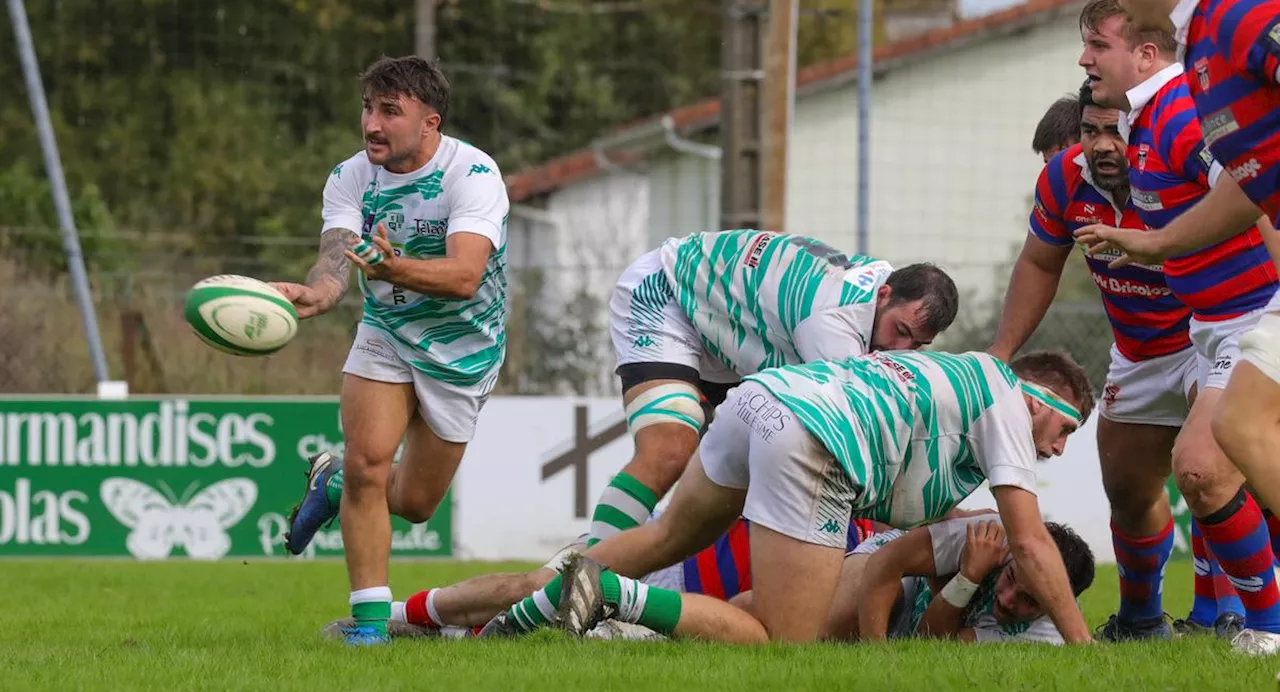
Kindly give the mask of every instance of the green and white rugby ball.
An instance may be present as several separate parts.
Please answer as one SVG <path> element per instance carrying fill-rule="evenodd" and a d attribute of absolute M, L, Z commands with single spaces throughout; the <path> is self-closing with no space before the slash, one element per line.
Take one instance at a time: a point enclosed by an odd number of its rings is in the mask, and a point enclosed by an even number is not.
<path fill-rule="evenodd" d="M 202 280 L 193 286 L 185 298 L 184 317 L 198 337 L 213 348 L 236 356 L 261 356 L 276 352 L 289 343 L 297 332 L 298 321 L 295 309 L 284 295 L 266 283 L 249 277 L 233 275 L 219 275 Z"/>

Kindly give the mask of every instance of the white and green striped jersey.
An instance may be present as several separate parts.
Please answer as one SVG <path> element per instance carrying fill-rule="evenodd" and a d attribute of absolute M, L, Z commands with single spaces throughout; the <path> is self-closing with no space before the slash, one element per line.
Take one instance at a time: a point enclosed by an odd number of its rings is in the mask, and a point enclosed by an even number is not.
<path fill-rule="evenodd" d="M 370 281 L 361 273 L 359 282 L 365 299 L 362 321 L 386 332 L 417 356 L 410 364 L 432 378 L 464 388 L 493 382 L 505 355 L 507 306 L 506 227 L 509 202 L 499 168 L 488 155 L 463 141 L 444 136 L 434 157 L 420 170 L 398 175 L 371 163 L 363 150 L 334 168 L 324 189 L 323 230 L 343 228 L 368 238 L 383 223 L 397 255 L 421 260 L 445 257 L 447 236 L 464 231 L 489 238 L 494 248 L 476 294 L 470 299 L 445 298 L 416 293 L 383 281 Z"/>
<path fill-rule="evenodd" d="M 660 248 L 661 261 L 679 304 L 700 335 L 705 349 L 742 377 L 769 368 L 824 359 L 843 359 L 866 352 L 870 347 L 878 291 L 893 270 L 888 263 L 863 256 L 849 257 L 809 237 L 752 230 L 733 230 L 669 239 Z"/>
<path fill-rule="evenodd" d="M 768 370 L 747 378 L 765 386 L 831 452 L 860 491 L 854 503 L 854 516 L 873 519 L 906 529 L 941 517 L 989 479 L 991 486 L 1012 485 L 1035 493 L 1035 452 L 1030 414 L 1017 378 L 1005 364 L 986 353 L 878 352 L 837 362 L 825 361 Z"/>

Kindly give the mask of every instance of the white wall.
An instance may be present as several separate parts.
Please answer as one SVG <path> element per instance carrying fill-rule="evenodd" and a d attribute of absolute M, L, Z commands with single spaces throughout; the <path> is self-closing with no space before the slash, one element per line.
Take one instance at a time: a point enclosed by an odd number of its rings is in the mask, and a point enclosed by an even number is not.
<path fill-rule="evenodd" d="M 1042 163 L 1030 148 L 1030 140 L 1041 115 L 1054 100 L 1077 89 L 1085 76 L 1076 63 L 1081 46 L 1074 16 L 1067 16 L 1017 34 L 987 39 L 894 69 L 873 84 L 871 253 L 898 265 L 929 259 L 948 269 L 966 295 L 979 301 L 1003 291 L 1001 269 L 1010 263 L 1025 234 L 1031 194 Z M 718 228 L 719 162 L 670 152 L 656 155 L 642 167 L 614 170 L 550 194 L 546 209 L 560 218 L 560 227 L 543 240 L 550 248 L 531 253 L 552 270 L 553 285 L 566 297 L 585 284 L 605 301 L 621 269 L 664 238 Z M 856 250 L 857 142 L 856 84 L 801 96 L 797 102 L 789 170 L 787 231 L 812 235 L 849 252 Z M 612 359 L 601 366 L 600 382 L 611 381 Z"/>
<path fill-rule="evenodd" d="M 1047 107 L 1056 99 L 1078 88 L 1085 75 L 1075 63 L 1081 46 L 1074 16 L 1069 16 L 1020 34 L 981 42 L 888 72 L 874 83 L 871 134 L 871 253 L 897 264 L 930 259 L 950 270 L 961 287 L 985 295 L 996 289 L 993 268 L 1007 263 L 1025 235 L 1030 195 L 1043 162 L 1029 149 L 1034 128 Z M 852 84 L 798 100 L 793 134 L 788 189 L 788 231 L 815 235 L 838 247 L 853 250 L 856 242 L 857 146 L 856 86 Z"/>

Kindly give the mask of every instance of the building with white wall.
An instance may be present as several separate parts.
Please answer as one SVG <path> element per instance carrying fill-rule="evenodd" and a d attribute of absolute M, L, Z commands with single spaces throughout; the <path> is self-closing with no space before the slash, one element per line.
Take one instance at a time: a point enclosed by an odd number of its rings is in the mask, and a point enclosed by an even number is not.
<path fill-rule="evenodd" d="M 928 259 L 949 270 L 973 306 L 1002 291 L 1005 270 L 1025 235 L 1032 190 L 1042 164 L 1029 145 L 1038 120 L 1053 100 L 1078 89 L 1085 75 L 1079 66 L 1078 0 L 1035 0 L 976 19 L 967 20 L 877 49 L 872 93 L 869 253 L 898 265 Z M 614 280 L 629 261 L 665 238 L 718 228 L 720 181 L 716 147 L 719 101 L 713 98 L 601 136 L 593 146 L 508 177 L 512 204 L 509 253 L 513 267 L 546 267 L 549 289 L 563 296 L 585 287 L 606 301 Z M 789 156 L 786 231 L 811 235 L 848 252 L 856 251 L 857 137 L 857 63 L 854 56 L 799 71 Z"/>

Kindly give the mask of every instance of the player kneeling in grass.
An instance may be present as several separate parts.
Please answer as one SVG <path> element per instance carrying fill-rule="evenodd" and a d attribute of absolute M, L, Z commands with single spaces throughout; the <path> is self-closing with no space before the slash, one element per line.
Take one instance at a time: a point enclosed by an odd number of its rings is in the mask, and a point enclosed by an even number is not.
<path fill-rule="evenodd" d="M 1067 436 L 1081 425 L 1094 403 L 1086 374 L 1068 356 L 1052 353 L 1028 354 L 1007 365 L 984 353 L 951 354 L 898 352 L 771 369 L 749 377 L 720 406 L 667 509 L 657 520 L 600 542 L 570 559 L 563 574 L 486 625 L 484 634 L 499 635 L 529 631 L 552 620 L 579 636 L 607 617 L 638 623 L 663 633 L 732 642 L 811 641 L 819 636 L 832 603 L 844 559 L 848 516 L 871 518 L 899 528 L 911 528 L 942 517 L 988 479 L 1026 588 L 1044 607 L 1068 642 L 1086 642 L 1090 636 L 1073 596 L 1062 559 L 1043 523 L 1035 493 L 1035 460 L 1061 454 Z M 651 587 L 632 579 L 675 563 L 713 542 L 740 514 L 750 521 L 754 614 L 712 598 Z"/>
<path fill-rule="evenodd" d="M 946 520 L 905 532 L 891 529 L 861 544 L 846 558 L 835 606 L 828 620 L 828 636 L 869 640 L 914 636 L 944 638 L 954 637 L 966 642 L 1022 641 L 1061 644 L 1065 641 L 1042 604 L 1027 587 L 1026 568 L 1013 558 L 999 517 L 988 515 Z M 1064 563 L 1073 594 L 1077 597 L 1092 584 L 1095 573 L 1094 557 L 1086 542 L 1070 528 L 1052 522 L 1044 524 Z"/>

